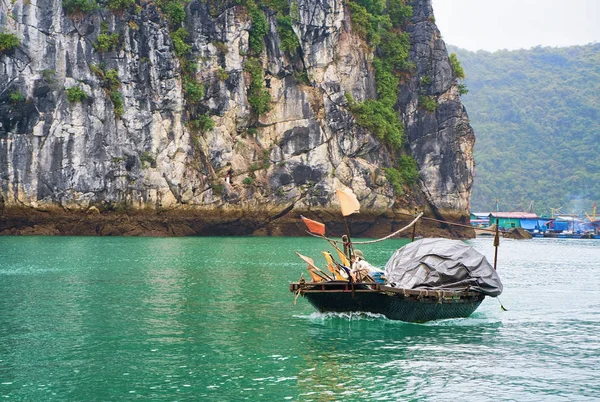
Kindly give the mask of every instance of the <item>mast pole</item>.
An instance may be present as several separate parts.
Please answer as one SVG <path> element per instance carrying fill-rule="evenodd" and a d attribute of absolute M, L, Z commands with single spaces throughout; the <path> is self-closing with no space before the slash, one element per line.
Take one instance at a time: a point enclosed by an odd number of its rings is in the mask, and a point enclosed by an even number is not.
<path fill-rule="evenodd" d="M 351 249 L 353 249 L 350 235 L 350 231 L 348 221 L 345 215 L 344 218 L 345 226 L 346 230 L 346 234 L 348 239 L 347 256 L 350 261 L 352 256 L 353 250 Z"/>
<path fill-rule="evenodd" d="M 494 261 L 494 270 L 498 269 L 497 268 L 497 265 L 498 249 L 500 241 L 499 240 L 499 220 L 500 219 L 496 218 L 496 225 L 494 243 L 495 250 Z"/>
<path fill-rule="evenodd" d="M 416 223 L 417 225 L 416 221 L 415 224 L 413 226 L 412 237 L 411 241 L 414 242 L 415 238 L 416 230 Z M 417 208 L 415 208 L 414 217 L 418 216 L 417 215 Z"/>

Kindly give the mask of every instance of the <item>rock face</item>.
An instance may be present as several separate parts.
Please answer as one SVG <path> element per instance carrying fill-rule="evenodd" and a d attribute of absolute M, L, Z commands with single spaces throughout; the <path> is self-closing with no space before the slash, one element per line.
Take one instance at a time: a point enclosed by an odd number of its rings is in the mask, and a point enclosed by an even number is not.
<path fill-rule="evenodd" d="M 66 15 L 61 0 L 0 0 L 0 31 L 13 33 L 21 40 L 18 47 L 0 54 L 0 233 L 38 233 L 91 234 L 292 234 L 304 231 L 296 223 L 300 212 L 332 224 L 327 228 L 340 229 L 335 189 L 351 187 L 363 206 L 352 231 L 365 236 L 389 232 L 408 220 L 415 207 L 436 218 L 467 221 L 472 176 L 474 136 L 458 94 L 457 82 L 443 41 L 435 24 L 430 0 L 412 0 L 413 15 L 406 27 L 411 42 L 409 58 L 415 69 L 401 80 L 396 110 L 407 134 L 405 152 L 416 160 L 420 177 L 399 197 L 387 180 L 383 168 L 393 166 L 398 155 L 359 125 L 350 110 L 347 93 L 357 102 L 377 98 L 371 48 L 353 32 L 349 10 L 345 0 L 290 0 L 296 12 L 292 28 L 301 45 L 295 56 L 283 51 L 275 14 L 263 9 L 269 31 L 264 37 L 265 49 L 259 57 L 265 76 L 264 88 L 271 96 L 270 111 L 256 116 L 247 100 L 251 77 L 247 70 L 251 19 L 245 6 L 216 1 L 195 0 L 187 4 L 184 25 L 194 63 L 186 67 L 205 90 L 196 108 L 211 117 L 215 127 L 199 130 L 190 123 L 190 103 L 182 59 L 176 56 L 172 28 L 154 2 L 142 2 L 116 13 L 103 8 L 93 12 Z M 422 95 L 437 100 L 435 112 L 418 106 Z M 116 38 L 108 49 L 99 48 L 100 36 Z M 78 101 L 68 99 L 74 86 L 86 93 Z"/>

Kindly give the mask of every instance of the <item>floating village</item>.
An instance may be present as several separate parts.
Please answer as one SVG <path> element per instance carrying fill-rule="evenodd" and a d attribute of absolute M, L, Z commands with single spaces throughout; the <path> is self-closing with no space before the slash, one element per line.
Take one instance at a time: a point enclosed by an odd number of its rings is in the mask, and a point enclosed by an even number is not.
<path fill-rule="evenodd" d="M 471 212 L 470 217 L 471 223 L 475 230 L 477 236 L 492 236 L 496 226 L 503 235 L 508 236 L 512 234 L 522 237 L 537 237 L 591 239 L 600 239 L 600 221 L 596 215 L 596 204 L 594 204 L 592 214 L 582 211 L 578 213 L 566 213 L 559 209 L 553 209 L 550 217 L 540 216 L 532 212 Z"/>

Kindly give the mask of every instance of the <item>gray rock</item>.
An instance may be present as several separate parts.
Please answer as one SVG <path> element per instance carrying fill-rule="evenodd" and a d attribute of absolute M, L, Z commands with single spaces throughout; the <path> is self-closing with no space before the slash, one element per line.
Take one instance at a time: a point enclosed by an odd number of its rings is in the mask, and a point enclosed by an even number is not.
<path fill-rule="evenodd" d="M 412 0 L 414 15 L 407 29 L 411 38 L 410 60 L 415 64 L 414 74 L 400 86 L 397 109 L 408 135 L 407 151 L 417 160 L 420 176 L 407 197 L 397 198 L 382 172 L 397 158 L 373 135 L 356 124 L 344 95 L 349 92 L 357 102 L 377 97 L 369 47 L 352 33 L 350 18 L 342 0 L 297 0 L 298 11 L 293 28 L 301 44 L 298 54 L 292 56 L 281 51 L 275 16 L 268 14 L 269 32 L 265 39 L 266 48 L 260 58 L 265 70 L 265 84 L 272 100 L 271 111 L 255 117 L 247 99 L 250 75 L 243 68 L 249 56 L 248 33 L 252 26 L 244 7 L 224 2 L 194 1 L 187 6 L 186 26 L 193 59 L 198 61 L 193 76 L 206 87 L 206 96 L 195 106 L 185 100 L 182 64 L 174 52 L 168 25 L 154 3 L 144 3 L 140 13 L 111 13 L 103 9 L 86 16 L 66 16 L 59 0 L 43 0 L 35 6 L 19 0 L 8 10 L 10 2 L 2 1 L 0 15 L 12 14 L 12 19 L 0 17 L 0 30 L 14 32 L 23 42 L 15 52 L 0 55 L 0 202 L 3 208 L 24 206 L 38 208 L 53 206 L 84 211 L 95 205 L 101 211 L 120 205 L 135 209 L 172 210 L 183 206 L 209 210 L 231 206 L 266 211 L 285 203 L 287 212 L 304 208 L 331 209 L 337 205 L 335 189 L 346 186 L 354 190 L 368 213 L 381 214 L 395 206 L 410 211 L 417 201 L 420 208 L 458 217 L 467 215 L 472 178 L 474 135 L 460 99 L 445 45 L 433 20 L 430 0 Z M 117 70 L 125 113 L 117 117 L 106 80 L 92 69 Z M 98 52 L 93 45 L 101 32 L 102 21 L 107 21 L 109 32 L 119 34 L 119 44 L 112 51 Z M 188 122 L 202 114 L 211 115 L 215 128 L 204 132 L 191 128 Z M 89 97 L 81 103 L 69 103 L 65 89 L 78 85 Z M 433 97 L 439 103 L 435 113 L 419 108 L 419 94 Z M 8 97 L 13 90 L 22 93 L 27 100 L 16 105 Z M 229 168 L 235 172 L 230 185 L 218 191 Z M 430 85 L 422 85 L 421 77 L 431 77 Z"/>

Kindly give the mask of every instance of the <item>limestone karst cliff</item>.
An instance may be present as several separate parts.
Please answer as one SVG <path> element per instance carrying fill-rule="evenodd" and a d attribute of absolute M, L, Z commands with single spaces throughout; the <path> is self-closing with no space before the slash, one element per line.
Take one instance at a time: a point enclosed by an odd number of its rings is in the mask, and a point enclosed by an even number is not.
<path fill-rule="evenodd" d="M 0 48 L 0 233 L 149 234 L 281 234 L 301 232 L 296 219 L 301 212 L 329 223 L 334 230 L 339 217 L 335 189 L 351 187 L 363 207 L 352 228 L 359 235 L 373 235 L 397 228 L 416 207 L 437 218 L 466 221 L 472 180 L 474 136 L 460 98 L 456 76 L 434 19 L 430 0 L 394 0 L 387 3 L 350 0 L 194 0 L 189 2 L 182 0 L 0 0 L 0 31 L 6 41 L 19 40 Z"/>

